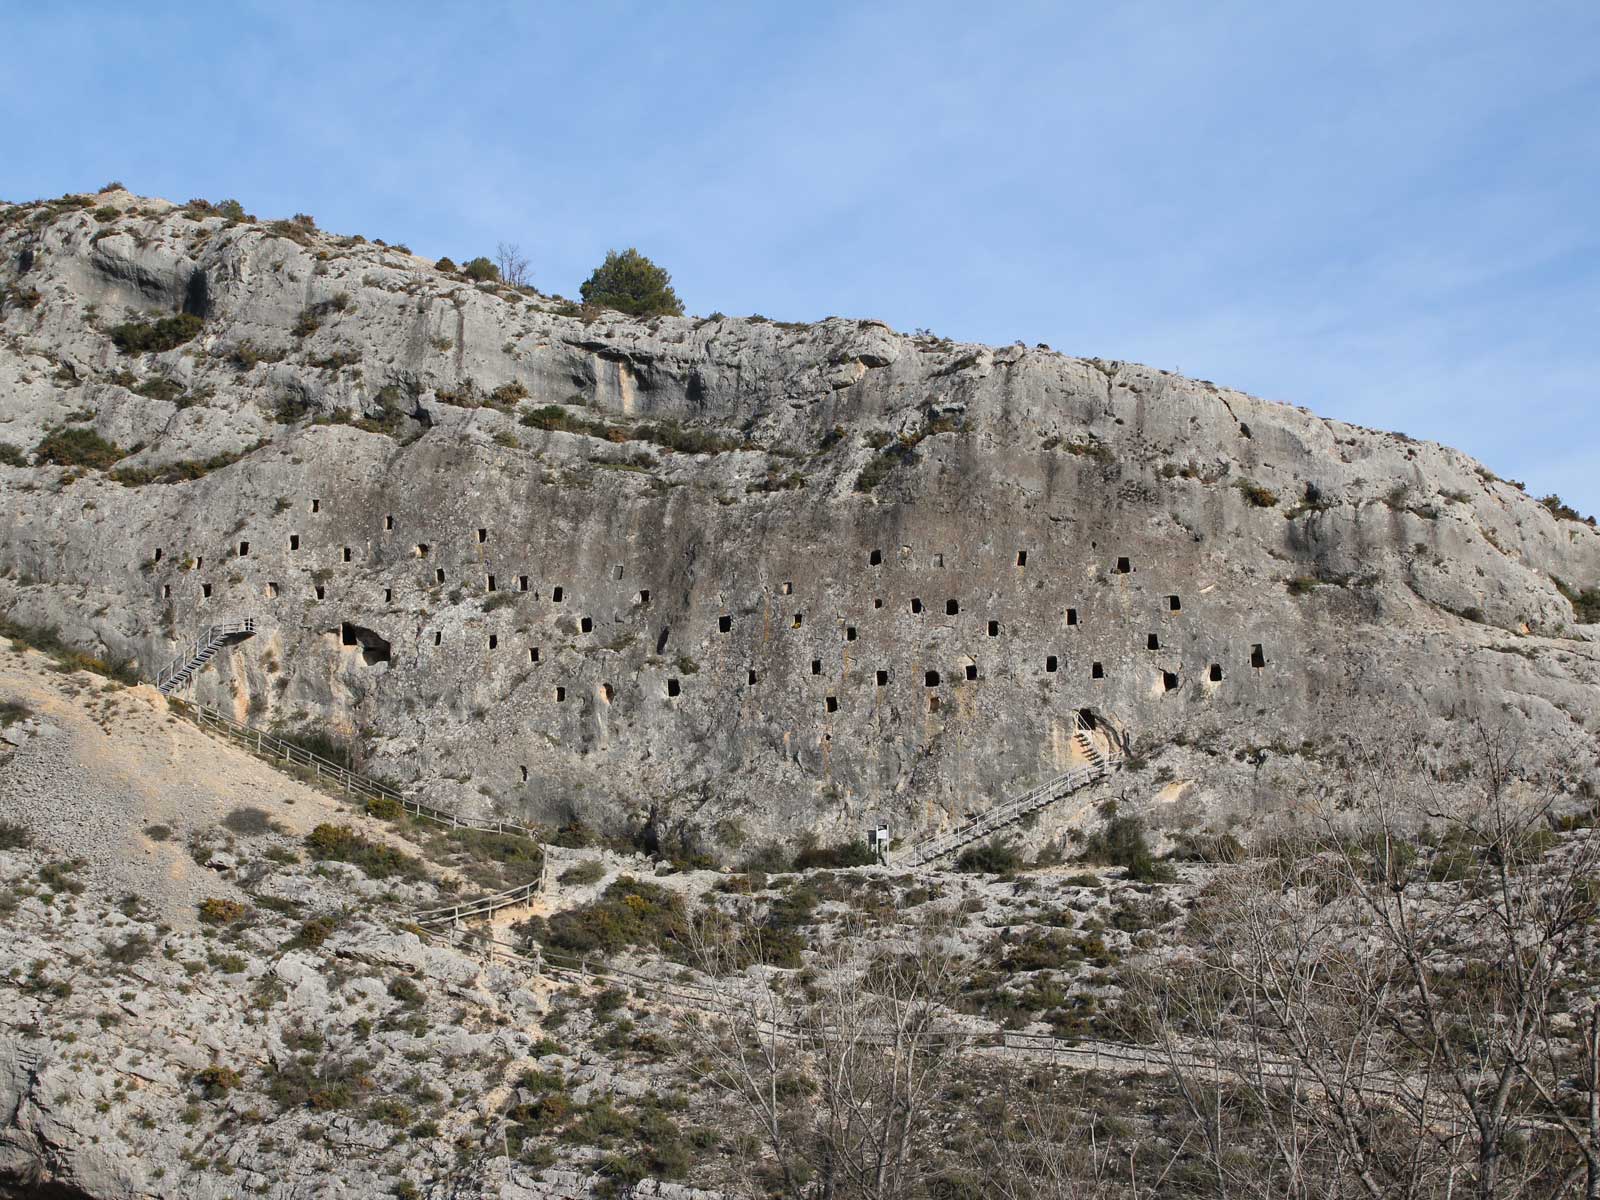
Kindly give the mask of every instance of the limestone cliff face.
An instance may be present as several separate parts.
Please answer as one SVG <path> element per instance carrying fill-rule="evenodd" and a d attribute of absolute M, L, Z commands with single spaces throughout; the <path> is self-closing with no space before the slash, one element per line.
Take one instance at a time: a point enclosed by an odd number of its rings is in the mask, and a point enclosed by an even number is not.
<path fill-rule="evenodd" d="M 254 615 L 266 630 L 202 676 L 197 695 L 259 723 L 359 731 L 375 771 L 422 786 L 434 800 L 600 822 L 657 802 L 706 829 L 736 819 L 752 834 L 814 829 L 835 837 L 881 817 L 903 832 L 944 823 L 1067 766 L 1073 713 L 1086 710 L 1137 747 L 1168 749 L 1157 784 L 1121 776 L 1129 800 L 1165 797 L 1169 823 L 1215 817 L 1220 807 L 1271 804 L 1287 786 L 1286 754 L 1314 767 L 1317 741 L 1352 703 L 1405 708 L 1418 722 L 1482 713 L 1553 737 L 1592 738 L 1600 668 L 1592 638 L 1561 591 L 1600 584 L 1600 532 L 1552 513 L 1459 452 L 1131 364 L 898 335 L 879 322 L 833 319 L 798 327 L 749 318 L 633 320 L 447 274 L 407 252 L 284 224 L 240 223 L 115 191 L 84 201 L 0 209 L 4 344 L 0 349 L 0 440 L 29 451 L 55 426 L 84 425 L 134 454 L 115 464 L 124 473 L 241 454 L 184 483 L 36 465 L 1 467 L 0 602 L 15 619 L 57 625 L 72 640 L 157 667 L 208 622 Z M 126 319 L 201 315 L 200 334 L 173 350 L 124 354 L 108 333 Z"/>

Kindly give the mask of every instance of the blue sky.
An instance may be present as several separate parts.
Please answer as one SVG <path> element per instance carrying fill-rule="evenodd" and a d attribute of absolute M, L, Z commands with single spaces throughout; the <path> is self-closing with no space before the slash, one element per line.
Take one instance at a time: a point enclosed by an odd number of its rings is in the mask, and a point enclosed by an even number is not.
<path fill-rule="evenodd" d="M 89 3 L 11 5 L 0 50 L 0 197 L 24 199 L 95 187 L 111 178 L 170 199 L 237 197 L 262 217 L 312 212 L 323 226 L 462 258 L 514 240 L 531 256 L 537 286 L 570 295 L 608 248 L 636 245 L 668 268 L 689 310 L 800 319 L 852 314 L 968 340 L 1044 342 L 1071 353 L 1138 360 L 1310 407 L 1321 413 L 1459 445 L 1506 475 L 1600 513 L 1600 252 L 1600 3 L 1379 3 L 735 4 Z"/>

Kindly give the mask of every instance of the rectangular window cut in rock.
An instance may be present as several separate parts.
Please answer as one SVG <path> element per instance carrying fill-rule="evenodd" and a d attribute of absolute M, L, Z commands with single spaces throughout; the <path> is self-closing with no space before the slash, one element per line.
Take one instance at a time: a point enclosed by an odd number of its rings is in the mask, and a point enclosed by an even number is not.
<path fill-rule="evenodd" d="M 624 564 L 615 564 L 613 568 L 613 577 L 615 581 L 621 581 L 624 576 Z"/>
<path fill-rule="evenodd" d="M 869 566 L 876 566 L 881 565 L 883 560 L 881 549 L 873 549 L 869 555 Z"/>
<path fill-rule="evenodd" d="M 1147 649 L 1152 651 L 1160 649 L 1159 636 L 1153 632 L 1147 635 Z"/>
<path fill-rule="evenodd" d="M 939 686 L 941 681 L 940 672 L 933 669 L 929 669 L 925 671 L 924 677 L 925 687 L 933 688 Z"/>
<path fill-rule="evenodd" d="M 1058 659 L 1056 655 L 1048 655 L 1046 658 L 1045 668 L 1048 673 L 1055 673 L 1058 669 Z"/>
<path fill-rule="evenodd" d="M 517 576 L 517 591 L 525 593 L 529 590 L 529 577 L 525 575 Z"/>
<path fill-rule="evenodd" d="M 947 599 L 946 606 L 946 614 L 950 616 L 958 615 L 960 609 L 959 602 L 956 598 Z"/>
<path fill-rule="evenodd" d="M 269 599 L 278 597 L 279 593 L 279 583 L 269 580 L 266 584 L 266 595 Z"/>
<path fill-rule="evenodd" d="M 1181 599 L 1179 595 L 1174 594 L 1167 597 L 1168 610 L 1171 612 L 1177 612 L 1181 611 Z"/>
<path fill-rule="evenodd" d="M 998 620 L 990 620 L 987 624 L 987 636 L 992 637 L 998 637 L 1000 629 Z"/>
<path fill-rule="evenodd" d="M 386 531 L 392 531 L 394 527 L 394 519 L 392 515 L 386 515 L 384 519 L 384 527 Z"/>
<path fill-rule="evenodd" d="M 204 561 L 203 556 L 196 556 L 194 567 L 197 570 L 202 567 Z"/>
<path fill-rule="evenodd" d="M 848 643 L 857 640 L 857 629 L 853 626 L 846 626 L 846 639 Z"/>
<path fill-rule="evenodd" d="M 423 543 L 417 543 L 414 548 L 414 556 L 420 558 L 426 558 L 429 554 L 431 548 L 429 544 Z"/>
<path fill-rule="evenodd" d="M 1177 689 L 1179 685 L 1179 678 L 1176 672 L 1163 671 L 1162 675 L 1163 691 L 1170 692 Z"/>
<path fill-rule="evenodd" d="M 311 505 L 311 512 L 316 513 L 320 511 L 320 499 L 313 498 L 310 503 Z"/>
<path fill-rule="evenodd" d="M 497 634 L 489 634 L 487 640 L 488 649 L 492 650 L 497 649 L 498 643 L 498 638 Z"/>
<path fill-rule="evenodd" d="M 555 701 L 562 704 L 566 698 L 566 690 L 564 686 L 557 686 L 555 689 Z"/>
<path fill-rule="evenodd" d="M 170 598 L 171 594 L 171 584 L 164 584 L 162 587 L 162 594 L 163 598 Z"/>
<path fill-rule="evenodd" d="M 1250 661 L 1252 667 L 1257 669 L 1264 668 L 1266 661 L 1262 644 L 1254 644 L 1252 648 Z"/>
<path fill-rule="evenodd" d="M 612 685 L 608 683 L 603 683 L 601 690 L 601 697 L 604 703 L 611 704 L 614 698 L 614 690 Z"/>
<path fill-rule="evenodd" d="M 881 610 L 883 607 L 883 601 L 881 597 L 873 599 L 873 606 L 874 610 Z"/>
<path fill-rule="evenodd" d="M 789 595 L 793 593 L 793 583 L 788 581 L 782 583 L 781 592 L 784 595 Z"/>
<path fill-rule="evenodd" d="M 636 602 L 639 607 L 647 607 L 650 603 L 651 593 L 649 589 L 642 589 L 637 593 Z"/>
<path fill-rule="evenodd" d="M 245 557 L 249 555 L 250 542 L 246 541 L 240 541 L 238 547 L 238 557 Z"/>
<path fill-rule="evenodd" d="M 433 644 L 438 647 L 442 642 L 442 632 L 436 630 L 433 635 Z"/>
<path fill-rule="evenodd" d="M 325 586 L 320 584 L 315 586 L 314 592 L 316 600 L 320 601 L 325 599 Z"/>
<path fill-rule="evenodd" d="M 1018 550 L 1016 560 L 1016 566 L 1020 568 L 1026 567 L 1028 554 L 1028 550 Z"/>
<path fill-rule="evenodd" d="M 392 604 L 393 598 L 392 588 L 384 588 L 384 604 Z"/>
<path fill-rule="evenodd" d="M 822 671 L 822 664 L 820 659 L 813 659 L 811 663 L 811 673 L 814 675 L 820 675 Z"/>
<path fill-rule="evenodd" d="M 551 599 L 553 603 L 562 603 L 564 598 L 564 589 L 560 586 L 555 586 L 552 591 Z"/>
<path fill-rule="evenodd" d="M 965 678 L 969 681 L 976 681 L 978 678 L 978 669 L 976 663 L 967 663 L 964 668 L 965 674 Z"/>
<path fill-rule="evenodd" d="M 291 533 L 288 537 L 289 551 L 298 551 L 300 548 L 300 535 Z"/>
<path fill-rule="evenodd" d="M 876 686 L 881 687 L 887 686 L 889 679 L 889 674 L 887 670 L 880 669 L 875 672 L 875 678 Z"/>
<path fill-rule="evenodd" d="M 667 696 L 670 698 L 675 698 L 679 696 L 681 691 L 680 681 L 676 678 L 669 678 L 667 681 Z"/>
<path fill-rule="evenodd" d="M 914 614 L 920 614 L 923 610 L 923 605 L 920 598 L 912 598 L 910 605 L 910 611 Z"/>
<path fill-rule="evenodd" d="M 580 619 L 580 631 L 586 634 L 592 632 L 593 628 L 593 622 L 591 617 L 585 616 Z"/>
<path fill-rule="evenodd" d="M 731 615 L 723 614 L 718 618 L 718 625 L 719 633 L 724 634 L 728 634 L 731 630 L 732 620 Z"/>
<path fill-rule="evenodd" d="M 749 670 L 747 673 L 747 685 L 753 687 L 757 684 L 758 677 L 756 670 Z"/>
<path fill-rule="evenodd" d="M 495 576 L 491 574 L 486 576 L 486 590 L 491 593 L 496 592 L 496 580 Z"/>
<path fill-rule="evenodd" d="M 935 568 L 943 568 L 945 564 L 944 555 L 941 553 L 935 553 L 932 557 L 932 566 Z"/>
<path fill-rule="evenodd" d="M 477 541 L 481 544 L 487 541 L 487 528 L 479 528 L 477 531 Z"/>
<path fill-rule="evenodd" d="M 435 575 L 435 582 L 442 585 L 445 581 L 445 573 L 443 568 L 436 568 Z"/>
<path fill-rule="evenodd" d="M 941 699 L 937 694 L 928 696 L 928 706 L 929 712 L 936 712 L 940 711 Z"/>
<path fill-rule="evenodd" d="M 212 591 L 212 585 L 208 583 L 206 584 L 202 584 L 202 598 L 210 598 Z"/>
<path fill-rule="evenodd" d="M 838 708 L 838 702 L 837 697 L 830 695 L 825 698 L 825 711 L 830 714 L 835 713 Z"/>
<path fill-rule="evenodd" d="M 352 561 L 352 550 L 349 546 L 342 549 L 342 561 L 348 563 Z"/>
<path fill-rule="evenodd" d="M 1208 680 L 1213 683 L 1222 681 L 1223 677 L 1223 672 L 1220 664 L 1214 663 L 1209 666 L 1208 675 Z"/>
<path fill-rule="evenodd" d="M 1091 672 L 1091 678 L 1097 680 L 1104 678 L 1104 668 L 1101 662 L 1096 661 L 1092 663 Z"/>
<path fill-rule="evenodd" d="M 162 548 L 158 547 L 154 549 L 153 561 L 160 563 L 163 556 L 163 552 Z"/>
<path fill-rule="evenodd" d="M 1131 573 L 1131 560 L 1127 557 L 1119 557 L 1116 561 L 1115 572 L 1121 574 Z"/>
<path fill-rule="evenodd" d="M 794 614 L 792 625 L 792 628 L 801 628 L 803 624 L 803 613 L 798 612 Z"/>
<path fill-rule="evenodd" d="M 1078 616 L 1076 608 L 1067 608 L 1065 616 L 1067 626 L 1073 627 L 1078 625 Z"/>
<path fill-rule="evenodd" d="M 540 648 L 536 646 L 529 648 L 528 653 L 530 664 L 537 664 L 540 660 Z"/>

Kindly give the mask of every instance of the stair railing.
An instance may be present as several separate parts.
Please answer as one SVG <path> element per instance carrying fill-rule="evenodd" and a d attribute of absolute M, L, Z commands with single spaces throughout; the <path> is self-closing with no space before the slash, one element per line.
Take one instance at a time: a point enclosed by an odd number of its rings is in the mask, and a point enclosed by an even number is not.
<path fill-rule="evenodd" d="M 1108 775 L 1120 762 L 1122 756 L 1114 747 L 1111 755 L 1102 752 L 1090 742 L 1088 748 L 1089 763 L 1062 773 L 987 811 L 957 829 L 922 840 L 903 849 L 895 858 L 895 865 L 921 866 L 1015 821 L 1035 810 Z M 1088 731 L 1078 714 L 1073 712 L 1074 735 L 1088 742 Z"/>
<path fill-rule="evenodd" d="M 247 618 L 236 621 L 213 624 L 205 628 L 194 642 L 182 653 L 165 667 L 157 672 L 156 687 L 166 695 L 186 681 L 210 654 L 230 640 L 242 640 L 256 633 L 254 618 Z"/>

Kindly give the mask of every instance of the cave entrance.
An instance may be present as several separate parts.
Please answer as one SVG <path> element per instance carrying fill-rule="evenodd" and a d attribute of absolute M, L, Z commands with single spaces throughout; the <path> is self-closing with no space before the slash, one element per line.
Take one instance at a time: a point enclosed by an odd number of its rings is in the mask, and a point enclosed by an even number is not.
<path fill-rule="evenodd" d="M 389 662 L 391 657 L 391 647 L 389 641 L 374 631 L 345 621 L 341 626 L 341 641 L 343 646 L 360 646 L 364 663 L 370 666 L 382 662 Z"/>

